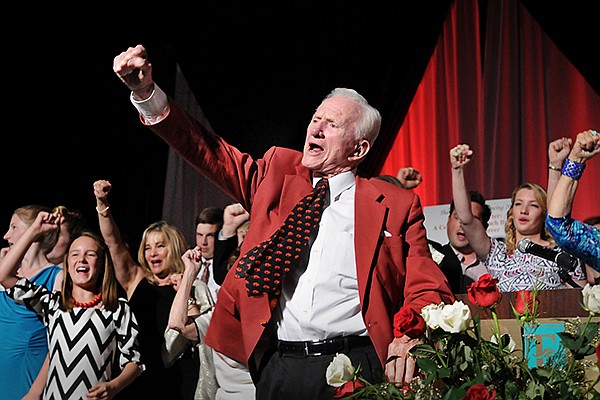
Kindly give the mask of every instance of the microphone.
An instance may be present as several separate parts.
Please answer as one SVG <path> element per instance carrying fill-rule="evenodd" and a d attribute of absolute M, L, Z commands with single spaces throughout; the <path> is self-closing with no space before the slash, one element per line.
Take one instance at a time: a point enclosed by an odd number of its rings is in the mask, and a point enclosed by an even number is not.
<path fill-rule="evenodd" d="M 560 250 L 547 248 L 535 243 L 527 238 L 522 238 L 518 243 L 517 247 L 521 252 L 525 253 L 529 253 L 553 262 L 559 264 L 559 260 L 566 260 L 570 263 L 572 258 L 576 258 L 569 254 Z M 575 267 L 577 264 L 577 260 L 575 260 Z"/>
<path fill-rule="evenodd" d="M 518 243 L 517 248 L 523 253 L 529 253 L 550 261 L 555 262 L 559 267 L 559 275 L 564 281 L 577 288 L 581 288 L 582 287 L 575 283 L 569 273 L 575 270 L 575 269 L 579 264 L 579 260 L 570 254 L 560 250 L 547 248 L 533 242 L 527 238 L 523 238 Z"/>

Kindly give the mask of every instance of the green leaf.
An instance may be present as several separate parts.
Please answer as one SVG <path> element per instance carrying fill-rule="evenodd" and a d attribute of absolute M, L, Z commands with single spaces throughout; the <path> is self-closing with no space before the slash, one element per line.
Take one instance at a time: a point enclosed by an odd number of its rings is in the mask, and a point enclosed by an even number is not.
<path fill-rule="evenodd" d="M 599 328 L 599 323 L 591 322 L 585 327 L 585 333 L 581 336 L 584 336 L 588 343 L 592 342 L 597 334 L 598 334 Z M 581 326 L 580 329 L 582 328 Z"/>
<path fill-rule="evenodd" d="M 435 356 L 436 352 L 435 348 L 432 346 L 428 344 L 419 344 L 421 345 L 414 346 L 410 351 L 410 353 L 418 357 L 430 357 Z"/>
<path fill-rule="evenodd" d="M 424 358 L 420 358 L 416 360 L 418 366 L 420 370 L 430 374 L 435 372 L 438 368 L 438 364 L 434 361 L 432 359 Z"/>
<path fill-rule="evenodd" d="M 575 359 L 580 360 L 586 357 L 586 356 L 594 354 L 596 349 L 593 345 L 586 345 L 574 350 L 573 351 L 573 355 Z"/>
<path fill-rule="evenodd" d="M 464 389 L 455 387 L 451 387 L 446 393 L 443 398 L 443 400 L 462 400 L 466 394 L 467 391 Z"/>
<path fill-rule="evenodd" d="M 528 399 L 544 398 L 544 394 L 545 390 L 544 386 L 533 381 L 530 381 L 527 386 L 526 391 L 525 393 Z"/>
<path fill-rule="evenodd" d="M 439 368 L 435 373 L 438 377 L 442 379 L 447 378 L 451 376 L 451 369 L 449 368 Z"/>
<path fill-rule="evenodd" d="M 560 337 L 562 345 L 566 348 L 570 350 L 575 350 L 580 344 L 575 336 L 567 332 L 560 332 L 556 334 Z"/>

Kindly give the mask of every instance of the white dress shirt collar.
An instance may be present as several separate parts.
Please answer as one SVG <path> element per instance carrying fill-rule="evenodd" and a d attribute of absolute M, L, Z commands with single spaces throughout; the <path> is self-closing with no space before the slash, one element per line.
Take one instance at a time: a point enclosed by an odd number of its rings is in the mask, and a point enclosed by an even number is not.
<path fill-rule="evenodd" d="M 343 192 L 347 190 L 355 184 L 356 180 L 356 170 L 352 170 L 350 171 L 344 172 L 336 175 L 330 178 L 328 178 L 329 186 L 330 201 L 336 201 Z M 322 177 L 313 177 L 313 188 L 317 183 Z"/>

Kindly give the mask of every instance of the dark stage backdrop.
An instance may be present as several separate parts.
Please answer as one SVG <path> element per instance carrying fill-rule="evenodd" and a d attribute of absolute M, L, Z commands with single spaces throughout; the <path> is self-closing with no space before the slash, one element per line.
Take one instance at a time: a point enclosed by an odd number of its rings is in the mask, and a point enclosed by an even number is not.
<path fill-rule="evenodd" d="M 525 182 L 534 182 L 546 187 L 548 172 L 547 143 L 561 137 L 573 138 L 582 130 L 600 127 L 600 95 L 543 29 L 530 12 L 520 1 L 491 1 L 484 10 L 476 0 L 461 0 L 453 6 L 430 62 L 406 117 L 393 143 L 391 135 L 384 138 L 389 142 L 381 172 L 394 175 L 400 167 L 410 165 L 422 172 L 425 181 L 416 190 L 424 205 L 448 204 L 452 199 L 449 149 L 460 143 L 468 143 L 475 152 L 473 161 L 466 167 L 466 180 L 470 189 L 481 191 L 488 199 L 509 198 L 514 188 Z M 573 215 L 581 219 L 600 214 L 600 159 L 588 163 L 577 193 Z M 374 162 L 373 166 L 376 170 L 382 163 Z"/>
<path fill-rule="evenodd" d="M 470 182 L 483 187 L 488 197 L 506 197 L 521 179 L 545 181 L 546 163 L 545 149 L 549 139 L 562 135 L 573 136 L 593 122 L 581 118 L 581 110 L 597 108 L 600 88 L 598 30 L 592 1 L 428 1 L 412 2 L 369 2 L 354 6 L 342 1 L 300 2 L 275 5 L 259 2 L 195 2 L 191 4 L 169 3 L 169 8 L 158 10 L 138 5 L 87 4 L 85 11 L 55 4 L 32 7 L 24 3 L 8 16 L 16 24 L 9 30 L 5 24 L 3 55 L 4 122 L 0 160 L 4 175 L 0 208 L 6 229 L 13 209 L 32 202 L 81 209 L 92 227 L 97 226 L 92 186 L 95 179 L 109 179 L 114 184 L 110 208 L 135 249 L 145 226 L 161 218 L 175 222 L 168 209 L 180 208 L 179 221 L 191 221 L 199 208 L 229 201 L 212 193 L 204 183 L 185 184 L 184 176 L 171 175 L 174 161 L 167 145 L 140 124 L 125 88 L 112 73 L 112 58 L 127 47 L 142 43 L 149 49 L 157 82 L 171 95 L 179 98 L 180 80 L 186 81 L 186 99 L 194 112 L 201 112 L 217 133 L 257 158 L 273 144 L 301 149 L 309 118 L 324 95 L 337 86 L 354 87 L 382 112 L 384 123 L 377 145 L 360 172 L 371 176 L 407 163 L 424 171 L 425 179 L 420 192 L 424 204 L 447 203 L 450 195 L 447 175 L 448 149 L 460 140 L 474 145 L 480 167 Z M 585 173 L 582 189 L 593 187 L 594 159 Z M 598 212 L 596 194 L 586 200 Z M 422 163 L 424 148 L 431 148 L 426 163 Z M 393 161 L 399 147 L 403 158 Z M 164 189 L 179 184 L 178 192 Z"/>
<path fill-rule="evenodd" d="M 403 97 L 411 100 L 410 107 L 403 112 L 398 104 L 361 171 L 363 175 L 396 174 L 399 168 L 411 165 L 424 175 L 424 183 L 416 190 L 424 206 L 447 204 L 452 200 L 449 149 L 460 143 L 467 143 L 475 150 L 475 157 L 467 169 L 467 183 L 470 188 L 479 190 L 489 199 L 509 198 L 514 188 L 525 182 L 534 182 L 546 187 L 548 167 L 547 150 L 549 142 L 560 137 L 574 137 L 579 131 L 600 126 L 600 95 L 552 40 L 525 5 L 517 1 L 480 2 L 476 0 L 462 0 L 452 4 L 430 58 L 418 68 L 424 72 L 414 97 L 407 94 Z M 188 230 L 193 231 L 193 224 L 188 215 L 191 208 L 197 211 L 212 202 L 222 206 L 230 200 L 207 180 L 190 171 L 186 175 L 184 163 L 178 163 L 173 171 L 178 171 L 176 176 L 189 177 L 188 181 L 167 180 L 164 214 Z M 581 219 L 600 213 L 598 202 L 600 186 L 596 184 L 600 163 L 592 161 L 587 168 L 576 198 L 574 216 Z M 187 207 L 169 206 L 169 199 L 185 187 Z M 175 92 L 186 100 L 187 85 L 178 85 Z M 199 118 L 205 118 L 197 105 L 187 104 Z M 401 123 L 398 133 L 390 132 L 395 123 Z M 256 154 L 255 146 L 245 146 L 248 152 Z M 211 199 L 201 193 L 214 194 Z M 172 152 L 173 159 L 179 158 Z"/>

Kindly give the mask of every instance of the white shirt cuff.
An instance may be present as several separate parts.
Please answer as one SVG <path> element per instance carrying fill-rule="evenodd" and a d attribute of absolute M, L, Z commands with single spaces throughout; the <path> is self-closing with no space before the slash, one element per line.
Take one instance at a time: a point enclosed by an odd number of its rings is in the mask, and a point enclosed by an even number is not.
<path fill-rule="evenodd" d="M 170 110 L 168 98 L 164 91 L 155 83 L 154 86 L 154 90 L 151 95 L 147 99 L 139 101 L 133 98 L 133 93 L 130 94 L 130 99 L 135 108 L 137 109 L 143 120 L 146 125 L 153 125 L 161 121 L 168 116 Z"/>

